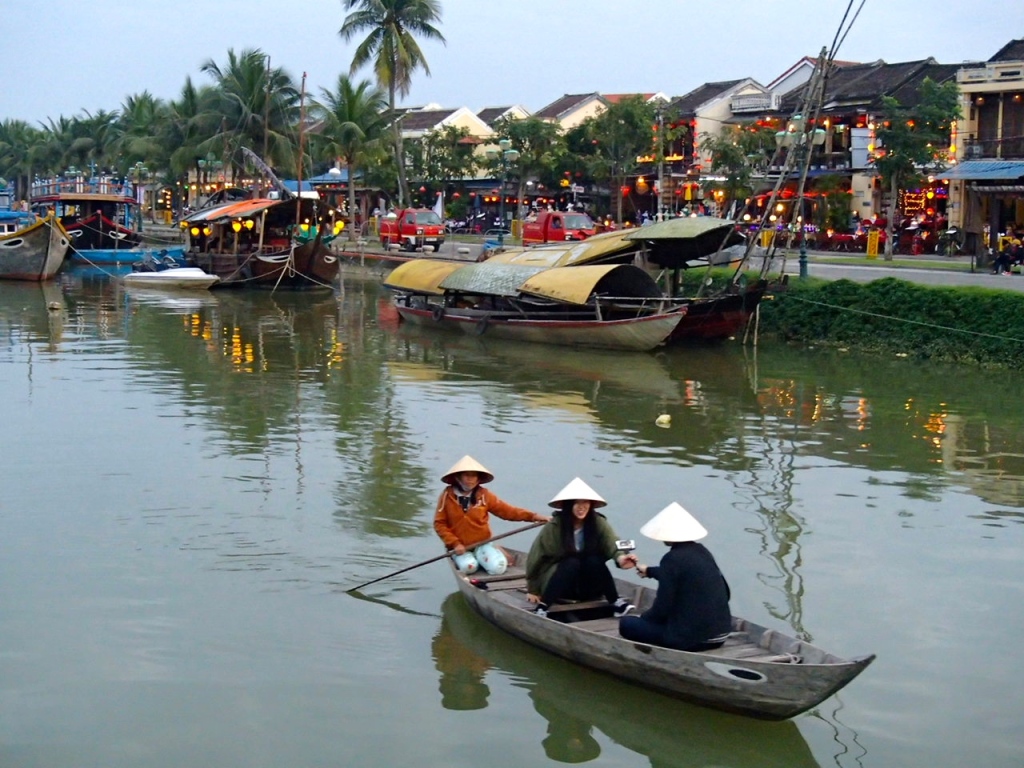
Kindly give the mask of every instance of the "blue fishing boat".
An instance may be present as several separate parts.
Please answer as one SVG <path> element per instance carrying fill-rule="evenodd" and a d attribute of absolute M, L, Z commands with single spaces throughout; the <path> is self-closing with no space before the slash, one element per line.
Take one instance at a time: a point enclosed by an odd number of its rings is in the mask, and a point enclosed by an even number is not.
<path fill-rule="evenodd" d="M 139 204 L 130 185 L 108 177 L 100 177 L 87 180 L 76 176 L 34 182 L 32 186 L 29 203 L 32 211 L 41 217 L 52 215 L 58 219 L 70 238 L 69 262 L 98 266 L 133 264 L 141 262 L 159 252 L 164 252 L 184 265 L 184 246 L 148 246 L 143 244 L 141 232 L 138 228 L 140 220 Z"/>

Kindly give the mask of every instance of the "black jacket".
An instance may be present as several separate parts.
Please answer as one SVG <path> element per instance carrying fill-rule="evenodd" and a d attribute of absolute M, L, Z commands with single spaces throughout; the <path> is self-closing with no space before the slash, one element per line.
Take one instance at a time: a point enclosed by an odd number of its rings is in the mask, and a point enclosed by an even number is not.
<path fill-rule="evenodd" d="M 664 625 L 666 645 L 679 648 L 687 648 L 731 631 L 730 589 L 710 552 L 699 542 L 673 543 L 658 566 L 647 568 L 647 576 L 659 581 L 654 605 L 642 615 L 645 620 Z"/>

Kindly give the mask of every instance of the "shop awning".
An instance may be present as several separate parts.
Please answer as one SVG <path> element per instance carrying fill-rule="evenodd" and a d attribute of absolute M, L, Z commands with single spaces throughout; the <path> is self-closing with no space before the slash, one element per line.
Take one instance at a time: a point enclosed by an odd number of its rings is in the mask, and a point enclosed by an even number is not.
<path fill-rule="evenodd" d="M 936 175 L 949 180 L 1017 180 L 1024 176 L 1024 160 L 969 160 Z"/>

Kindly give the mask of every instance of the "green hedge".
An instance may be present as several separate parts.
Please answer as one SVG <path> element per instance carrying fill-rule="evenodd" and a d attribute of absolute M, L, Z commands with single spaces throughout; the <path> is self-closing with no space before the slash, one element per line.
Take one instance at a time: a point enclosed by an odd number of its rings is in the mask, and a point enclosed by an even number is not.
<path fill-rule="evenodd" d="M 929 287 L 889 277 L 864 284 L 845 280 L 795 279 L 760 305 L 759 338 L 773 337 L 788 342 L 834 346 L 935 361 L 954 362 L 1015 369 L 1024 368 L 1024 293 L 969 287 Z M 724 283 L 725 274 L 715 274 L 715 284 Z"/>

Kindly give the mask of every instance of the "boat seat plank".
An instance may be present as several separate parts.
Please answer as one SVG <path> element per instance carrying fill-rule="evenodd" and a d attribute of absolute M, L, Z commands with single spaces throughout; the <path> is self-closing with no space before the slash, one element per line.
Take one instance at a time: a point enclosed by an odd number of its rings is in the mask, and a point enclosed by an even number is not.
<path fill-rule="evenodd" d="M 617 637 L 619 636 L 619 623 L 620 619 L 612 617 L 576 621 L 571 624 L 575 627 L 602 634 Z"/>
<path fill-rule="evenodd" d="M 501 574 L 493 575 L 472 575 L 471 578 L 474 582 L 490 584 L 496 582 L 506 581 L 518 579 L 524 579 L 526 575 L 524 569 L 510 569 Z"/>
<path fill-rule="evenodd" d="M 525 592 L 527 583 L 525 578 L 520 577 L 514 580 L 507 580 L 489 583 L 486 588 L 490 591 L 505 591 L 520 590 Z"/>
<path fill-rule="evenodd" d="M 562 612 L 600 608 L 606 608 L 610 607 L 607 601 L 602 599 L 598 600 L 558 603 L 548 608 L 548 614 Z"/>
<path fill-rule="evenodd" d="M 747 642 L 731 646 L 726 645 L 719 648 L 706 651 L 704 653 L 711 655 L 737 659 L 751 658 L 759 656 L 778 656 L 776 652 L 769 651 L 755 644 Z"/>

